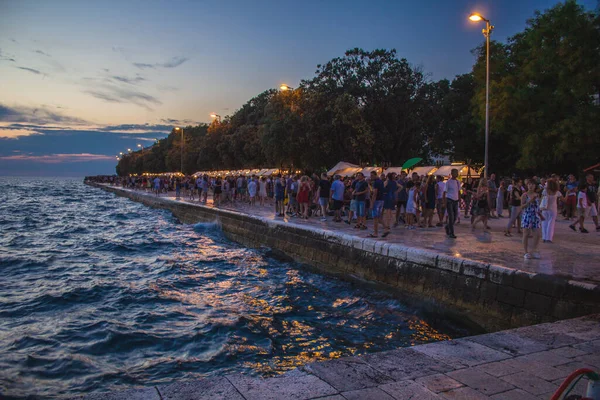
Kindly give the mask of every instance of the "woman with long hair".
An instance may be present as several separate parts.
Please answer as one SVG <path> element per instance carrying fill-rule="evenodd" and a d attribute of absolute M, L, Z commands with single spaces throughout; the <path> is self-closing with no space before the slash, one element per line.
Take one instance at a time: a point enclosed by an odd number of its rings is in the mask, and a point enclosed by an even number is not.
<path fill-rule="evenodd" d="M 307 176 L 302 176 L 300 180 L 300 184 L 297 196 L 297 200 L 300 206 L 300 211 L 301 218 L 308 219 L 308 209 L 310 188 L 309 179 Z"/>
<path fill-rule="evenodd" d="M 554 232 L 555 224 L 558 212 L 558 198 L 563 197 L 559 190 L 559 186 L 557 181 L 553 179 L 549 179 L 547 183 L 541 203 L 540 208 L 544 217 L 542 224 L 542 238 L 544 243 L 552 243 Z"/>

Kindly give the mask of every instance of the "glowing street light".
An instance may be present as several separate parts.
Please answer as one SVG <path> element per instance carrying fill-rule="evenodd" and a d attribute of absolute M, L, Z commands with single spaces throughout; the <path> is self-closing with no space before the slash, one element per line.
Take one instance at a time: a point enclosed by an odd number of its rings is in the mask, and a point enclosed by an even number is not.
<path fill-rule="evenodd" d="M 118 153 L 122 156 L 124 153 L 122 152 Z"/>
<path fill-rule="evenodd" d="M 281 83 L 280 88 L 281 91 L 294 90 L 294 89 L 286 84 L 282 84 Z"/>
<path fill-rule="evenodd" d="M 222 121 L 221 120 L 221 116 L 213 112 L 213 113 L 210 114 L 210 117 L 214 119 L 218 122 Z"/>
<path fill-rule="evenodd" d="M 137 147 L 142 149 L 143 152 L 144 146 L 142 144 L 137 144 Z"/>
<path fill-rule="evenodd" d="M 130 154 L 132 150 L 129 148 L 127 149 Z"/>
<path fill-rule="evenodd" d="M 183 175 L 183 146 L 184 136 L 184 132 L 183 128 L 177 127 L 175 127 L 174 130 L 177 131 L 181 131 L 181 147 L 180 151 L 181 157 L 181 167 L 180 171 Z"/>
<path fill-rule="evenodd" d="M 484 179 L 487 180 L 488 172 L 488 149 L 489 127 L 489 84 L 490 44 L 490 37 L 491 33 L 494 28 L 490 23 L 490 21 L 478 13 L 474 13 L 469 16 L 469 20 L 476 22 L 484 21 L 486 24 L 486 28 L 482 29 L 482 33 L 486 39 L 486 97 L 485 120 L 485 144 L 484 167 Z"/>

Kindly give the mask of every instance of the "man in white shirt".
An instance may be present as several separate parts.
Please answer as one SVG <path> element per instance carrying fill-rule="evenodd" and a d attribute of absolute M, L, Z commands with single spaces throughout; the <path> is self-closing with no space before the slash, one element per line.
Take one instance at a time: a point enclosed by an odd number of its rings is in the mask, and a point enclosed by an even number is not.
<path fill-rule="evenodd" d="M 458 169 L 451 169 L 451 177 L 446 183 L 445 187 L 445 191 L 446 207 L 448 215 L 448 223 L 445 227 L 446 233 L 448 238 L 456 239 L 456 236 L 454 234 L 454 224 L 458 214 L 458 210 L 460 187 L 460 182 L 456 179 L 458 176 Z"/>

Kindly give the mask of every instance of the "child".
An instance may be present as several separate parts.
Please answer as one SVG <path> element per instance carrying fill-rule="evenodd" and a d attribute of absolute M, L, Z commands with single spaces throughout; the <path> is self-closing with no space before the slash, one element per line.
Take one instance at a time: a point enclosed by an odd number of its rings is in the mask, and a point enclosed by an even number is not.
<path fill-rule="evenodd" d="M 584 227 L 584 221 L 586 213 L 588 207 L 587 200 L 587 187 L 586 183 L 580 183 L 578 187 L 577 202 L 577 219 L 573 224 L 569 226 L 573 231 L 576 231 L 575 225 L 579 222 L 580 228 L 580 233 L 589 233 Z"/>
<path fill-rule="evenodd" d="M 418 194 L 418 190 L 415 189 L 415 182 L 409 181 L 406 185 L 407 189 L 409 190 L 408 194 L 408 198 L 406 208 L 406 221 L 407 223 L 406 228 L 411 230 L 415 229 L 414 224 L 416 217 L 416 209 L 418 198 L 417 199 Z"/>

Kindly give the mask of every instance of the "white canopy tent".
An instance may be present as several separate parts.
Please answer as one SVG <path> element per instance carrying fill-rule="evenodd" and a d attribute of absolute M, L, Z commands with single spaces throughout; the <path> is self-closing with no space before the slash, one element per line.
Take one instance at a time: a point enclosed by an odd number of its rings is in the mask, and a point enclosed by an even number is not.
<path fill-rule="evenodd" d="M 423 166 L 421 167 L 416 167 L 411 171 L 411 175 L 415 173 L 416 173 L 420 176 L 425 176 L 433 174 L 438 168 L 435 166 Z"/>
<path fill-rule="evenodd" d="M 452 169 L 458 169 L 459 177 L 463 178 L 469 176 L 469 175 L 473 178 L 478 178 L 480 175 L 475 169 L 465 164 L 459 165 L 451 165 L 443 166 L 436 170 L 435 173 L 436 177 L 438 175 L 445 177 L 449 177 Z"/>
<path fill-rule="evenodd" d="M 332 176 L 339 172 L 343 170 L 346 170 L 350 168 L 357 168 L 358 170 L 362 169 L 359 166 L 354 164 L 342 161 L 339 161 L 334 167 L 330 169 L 327 173 L 328 176 Z"/>
<path fill-rule="evenodd" d="M 386 169 L 385 169 L 384 173 L 387 175 L 389 173 L 396 173 L 398 176 L 402 171 L 402 167 L 390 167 Z"/>

